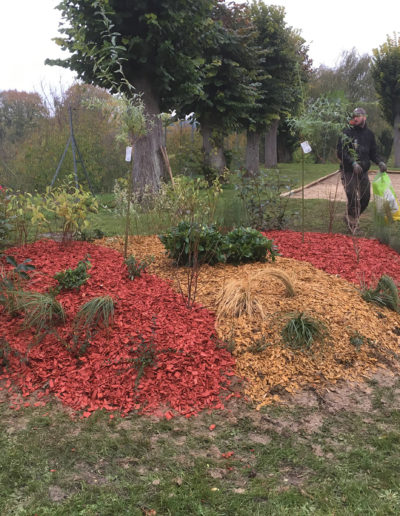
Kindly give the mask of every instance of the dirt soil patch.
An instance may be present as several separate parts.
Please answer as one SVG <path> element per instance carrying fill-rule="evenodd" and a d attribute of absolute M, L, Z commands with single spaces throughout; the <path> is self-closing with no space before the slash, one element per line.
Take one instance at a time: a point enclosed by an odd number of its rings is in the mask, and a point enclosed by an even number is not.
<path fill-rule="evenodd" d="M 245 393 L 260 407 L 310 387 L 321 394 L 341 380 L 358 381 L 373 374 L 380 368 L 399 370 L 400 339 L 396 331 L 400 324 L 399 314 L 365 302 L 356 286 L 341 278 L 319 270 L 309 263 L 288 258 L 278 257 L 275 263 L 260 264 L 203 266 L 198 280 L 197 301 L 214 313 L 217 308 L 217 295 L 230 279 L 245 279 L 259 273 L 271 271 L 282 271 L 290 277 L 296 292 L 294 298 L 287 297 L 284 285 L 277 279 L 267 275 L 255 288 L 253 293 L 261 303 L 265 312 L 264 319 L 244 315 L 238 318 L 226 317 L 216 323 L 217 334 L 231 347 L 236 358 L 236 370 L 245 380 Z M 281 333 L 287 315 L 295 312 L 306 312 L 324 323 L 327 329 L 327 335 L 323 341 L 317 342 L 312 353 L 293 351 L 283 343 Z M 149 267 L 148 271 L 171 281 L 176 290 L 186 292 L 188 269 L 175 267 L 165 255 L 165 250 L 157 237 L 132 237 L 128 251 L 138 259 L 153 255 L 156 260 Z M 122 251 L 123 243 L 120 238 L 107 238 L 100 243 Z"/>

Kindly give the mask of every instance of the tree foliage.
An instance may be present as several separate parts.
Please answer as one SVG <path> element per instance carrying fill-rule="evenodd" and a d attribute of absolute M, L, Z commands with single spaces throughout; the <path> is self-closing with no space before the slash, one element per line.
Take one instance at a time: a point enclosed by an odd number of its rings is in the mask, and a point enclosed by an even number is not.
<path fill-rule="evenodd" d="M 394 35 L 392 38 L 388 37 L 386 42 L 379 48 L 373 51 L 373 58 L 372 75 L 382 111 L 388 122 L 393 125 L 396 115 L 400 114 L 400 37 Z"/>
<path fill-rule="evenodd" d="M 392 125 L 393 129 L 394 163 L 394 167 L 400 167 L 400 37 L 395 34 L 392 38 L 388 37 L 386 42 L 378 49 L 374 49 L 374 55 L 372 73 L 381 109 L 388 123 Z"/>
<path fill-rule="evenodd" d="M 10 142 L 15 142 L 21 139 L 37 126 L 40 121 L 48 115 L 47 109 L 38 93 L 34 93 L 20 92 L 16 90 L 0 91 L 0 141 L 6 139 Z"/>

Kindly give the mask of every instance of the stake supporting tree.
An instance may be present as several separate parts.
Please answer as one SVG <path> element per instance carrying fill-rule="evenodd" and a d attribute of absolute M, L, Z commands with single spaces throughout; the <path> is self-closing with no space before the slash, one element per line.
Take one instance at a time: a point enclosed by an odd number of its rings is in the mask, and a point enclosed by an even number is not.
<path fill-rule="evenodd" d="M 51 182 L 51 187 L 53 186 L 57 178 L 61 168 L 63 162 L 69 147 L 71 145 L 73 157 L 74 175 L 76 188 L 78 189 L 79 185 L 77 169 L 77 162 L 79 161 L 81 165 L 85 175 L 90 190 L 93 196 L 94 194 L 93 189 L 86 169 L 84 163 L 83 159 L 76 141 L 73 128 L 72 115 L 72 108 L 73 107 L 69 106 L 69 120 L 70 134 L 66 145 L 64 151 L 60 160 L 53 178 Z"/>

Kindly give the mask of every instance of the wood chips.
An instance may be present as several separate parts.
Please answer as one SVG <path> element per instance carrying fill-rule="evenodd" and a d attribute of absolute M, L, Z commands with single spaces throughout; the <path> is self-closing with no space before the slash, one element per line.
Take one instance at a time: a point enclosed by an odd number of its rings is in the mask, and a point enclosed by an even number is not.
<path fill-rule="evenodd" d="M 340 380 L 356 381 L 369 376 L 380 366 L 398 371 L 400 352 L 400 314 L 365 302 L 356 287 L 345 280 L 319 270 L 308 263 L 278 256 L 275 263 L 260 263 L 237 266 L 228 265 L 202 266 L 199 276 L 196 301 L 216 313 L 216 300 L 221 290 L 228 281 L 252 276 L 266 270 L 283 272 L 290 278 L 296 293 L 294 297 L 288 297 L 283 282 L 271 275 L 256 285 L 254 294 L 262 304 L 265 318 L 245 316 L 220 318 L 216 323 L 216 329 L 219 337 L 224 340 L 235 356 L 238 375 L 245 379 L 245 393 L 260 407 L 306 387 L 318 389 L 326 388 Z M 130 240 L 128 254 L 132 254 L 139 260 L 152 255 L 156 258 L 147 271 L 171 281 L 173 286 L 179 290 L 187 291 L 188 270 L 183 267 L 177 268 L 165 255 L 165 249 L 157 237 L 134 236 Z M 327 335 L 323 341 L 314 343 L 312 354 L 290 350 L 282 340 L 281 330 L 292 312 L 304 312 L 321 321 L 327 328 Z M 102 239 L 96 243 L 123 251 L 123 239 L 116 237 Z"/>

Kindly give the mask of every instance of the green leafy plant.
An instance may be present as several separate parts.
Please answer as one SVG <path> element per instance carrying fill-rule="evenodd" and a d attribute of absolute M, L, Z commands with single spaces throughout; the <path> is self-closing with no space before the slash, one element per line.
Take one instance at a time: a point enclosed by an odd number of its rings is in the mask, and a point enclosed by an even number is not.
<path fill-rule="evenodd" d="M 68 290 L 79 289 L 82 285 L 86 283 L 89 277 L 88 270 L 91 266 L 91 264 L 88 258 L 84 260 L 79 261 L 77 267 L 74 269 L 68 269 L 58 272 L 54 276 L 58 283 L 56 290 Z"/>
<path fill-rule="evenodd" d="M 250 228 L 239 227 L 228 233 L 225 238 L 224 249 L 227 262 L 236 264 L 254 262 L 265 262 L 269 256 L 273 262 L 278 254 L 277 249 L 272 240 L 270 240 L 257 230 Z"/>
<path fill-rule="evenodd" d="M 397 286 L 394 281 L 390 276 L 386 275 L 382 275 L 377 284 L 376 288 L 370 288 L 364 287 L 361 291 L 361 295 L 364 300 L 375 304 L 379 306 L 383 306 L 388 308 L 396 312 L 400 311 L 399 310 L 399 297 L 398 290 Z"/>
<path fill-rule="evenodd" d="M 216 263 L 225 261 L 225 257 L 223 253 L 223 237 L 219 231 L 213 226 L 201 225 L 196 223 L 182 222 L 165 234 L 159 237 L 166 249 L 169 257 L 174 258 L 176 265 L 185 265 L 192 266 L 197 263 L 207 263 L 211 265 Z"/>
<path fill-rule="evenodd" d="M 322 339 L 326 333 L 326 327 L 322 322 L 310 316 L 303 312 L 298 312 L 289 315 L 289 319 L 282 330 L 281 334 L 283 339 L 287 346 L 294 350 L 305 351 L 312 351 L 312 346 L 315 340 Z"/>
<path fill-rule="evenodd" d="M 88 227 L 88 213 L 97 213 L 98 205 L 97 201 L 90 192 L 84 190 L 82 186 L 76 187 L 72 175 L 59 187 L 55 188 L 47 187 L 46 194 L 47 206 L 61 226 L 62 236 L 62 241 L 65 243 L 70 240 L 75 233 Z"/>
<path fill-rule="evenodd" d="M 123 262 L 127 265 L 128 276 L 130 280 L 134 280 L 136 278 L 141 276 L 142 272 L 145 272 L 146 268 L 156 259 L 152 256 L 138 262 L 132 254 Z"/>

